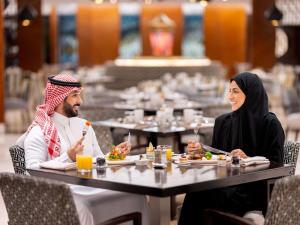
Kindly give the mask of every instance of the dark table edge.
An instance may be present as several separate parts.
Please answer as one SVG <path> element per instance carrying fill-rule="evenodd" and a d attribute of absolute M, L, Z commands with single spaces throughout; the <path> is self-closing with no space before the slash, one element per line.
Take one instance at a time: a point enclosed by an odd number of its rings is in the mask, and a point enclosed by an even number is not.
<path fill-rule="evenodd" d="M 147 195 L 159 197 L 166 197 L 179 194 L 207 190 L 247 183 L 275 178 L 278 178 L 289 175 L 292 169 L 292 165 L 286 165 L 285 167 L 275 168 L 266 170 L 258 171 L 222 179 L 206 181 L 199 183 L 191 185 L 189 184 L 176 187 L 169 187 L 164 188 L 144 186 L 132 186 L 131 184 L 127 184 L 109 181 L 101 180 L 90 180 L 90 179 L 71 176 L 67 174 L 57 173 L 53 170 L 27 169 L 27 170 L 31 175 L 60 181 L 72 184 L 81 185 L 112 190 L 117 191 L 127 192 L 137 194 Z"/>

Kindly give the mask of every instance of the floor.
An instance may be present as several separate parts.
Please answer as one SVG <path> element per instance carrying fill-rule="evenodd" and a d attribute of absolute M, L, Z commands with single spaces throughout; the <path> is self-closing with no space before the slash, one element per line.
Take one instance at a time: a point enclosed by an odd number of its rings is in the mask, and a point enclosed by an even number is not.
<path fill-rule="evenodd" d="M 9 146 L 13 145 L 16 141 L 19 136 L 20 135 L 13 134 L 9 134 L 1 135 L 0 133 L 0 172 L 4 172 L 5 171 L 9 172 L 13 172 L 13 168 L 8 150 Z M 7 225 L 7 213 L 2 199 L 1 192 L 0 194 L 0 225 Z M 296 174 L 300 174 L 300 157 L 298 157 L 298 160 L 296 170 Z M 172 221 L 171 225 L 177 225 L 176 221 Z M 287 139 L 291 139 L 294 137 L 292 136 L 288 137 L 287 138 Z M 300 141 L 299 138 L 298 141 Z"/>

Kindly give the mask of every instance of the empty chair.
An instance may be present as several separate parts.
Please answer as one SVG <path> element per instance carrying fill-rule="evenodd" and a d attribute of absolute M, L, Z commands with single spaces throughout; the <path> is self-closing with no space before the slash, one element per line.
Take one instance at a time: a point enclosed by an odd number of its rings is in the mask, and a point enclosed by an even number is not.
<path fill-rule="evenodd" d="M 299 97 L 295 89 L 284 89 L 282 93 L 282 103 L 285 111 L 286 117 L 286 121 L 287 125 L 286 130 L 286 135 L 288 139 L 291 139 L 291 134 L 294 134 L 294 140 L 297 141 L 299 135 L 300 127 L 300 102 Z"/>
<path fill-rule="evenodd" d="M 99 107 L 94 107 L 82 106 L 80 109 L 80 117 L 93 121 L 105 120 L 113 118 L 123 117 L 124 115 L 124 110 L 107 109 Z M 123 130 L 115 129 L 113 133 L 111 131 L 109 127 L 97 126 L 93 126 L 95 129 L 96 136 L 101 149 L 103 148 L 104 153 L 110 150 L 110 147 L 108 150 L 107 147 L 114 142 L 119 143 L 123 141 L 124 135 L 128 133 Z M 113 140 L 110 144 L 109 141 L 112 139 Z M 107 138 L 108 137 L 107 141 L 105 138 Z"/>
<path fill-rule="evenodd" d="M 300 218 L 300 214 L 299 210 L 300 206 L 300 197 L 299 199 L 300 191 L 300 176 L 289 176 L 284 178 L 277 180 L 272 194 L 272 197 L 269 203 L 265 220 L 264 225 L 296 225 L 299 224 Z M 221 224 L 240 225 L 263 225 L 263 224 L 254 224 L 251 220 L 247 219 L 228 213 L 216 210 L 207 209 L 205 213 L 205 225 Z"/>
<path fill-rule="evenodd" d="M 72 195 L 70 191 L 69 186 L 61 182 L 28 176 L 17 175 L 9 173 L 0 173 L 0 187 L 7 211 L 9 220 L 8 224 L 13 225 L 26 224 L 31 225 L 44 224 L 42 225 L 65 224 L 80 225 L 79 219 Z M 113 225 L 132 220 L 134 225 L 141 225 L 141 213 L 134 212 L 132 213 L 120 216 L 101 223 L 103 225 Z"/>

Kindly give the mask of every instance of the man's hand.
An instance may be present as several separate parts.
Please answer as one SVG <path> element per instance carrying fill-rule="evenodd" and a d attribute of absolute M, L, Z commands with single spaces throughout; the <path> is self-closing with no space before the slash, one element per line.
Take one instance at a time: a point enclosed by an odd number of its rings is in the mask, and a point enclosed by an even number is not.
<path fill-rule="evenodd" d="M 194 142 L 196 141 L 189 140 L 188 143 L 187 148 L 188 154 L 192 154 L 199 153 L 199 150 L 201 146 L 202 145 L 198 142 Z"/>
<path fill-rule="evenodd" d="M 81 137 L 67 152 L 68 155 L 71 160 L 75 162 L 76 160 L 76 154 L 79 154 L 83 152 L 84 145 L 82 143 L 84 139 L 84 137 Z"/>
<path fill-rule="evenodd" d="M 131 148 L 131 144 L 126 141 L 124 142 L 123 142 L 116 146 L 118 148 L 123 152 L 121 153 L 128 154 L 130 152 Z"/>
<path fill-rule="evenodd" d="M 235 149 L 231 151 L 231 155 L 234 156 L 239 156 L 241 158 L 247 158 L 247 155 L 240 149 Z"/>

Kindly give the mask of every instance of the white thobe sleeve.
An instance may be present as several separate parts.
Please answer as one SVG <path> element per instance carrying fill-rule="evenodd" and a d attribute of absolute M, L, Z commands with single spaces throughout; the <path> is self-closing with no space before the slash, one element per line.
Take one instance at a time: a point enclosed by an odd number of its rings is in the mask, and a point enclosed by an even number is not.
<path fill-rule="evenodd" d="M 44 162 L 49 160 L 47 145 L 46 145 L 43 134 L 39 126 L 36 126 L 32 128 L 32 129 L 27 135 L 27 136 L 24 142 L 25 155 L 25 159 L 26 167 L 29 168 L 35 168 L 39 167 L 40 163 Z M 54 159 L 55 160 L 63 162 L 72 162 L 72 161 L 68 156 L 66 151 L 59 156 Z"/>
<path fill-rule="evenodd" d="M 26 168 L 39 167 L 39 164 L 43 162 L 48 160 L 48 156 L 47 147 L 41 130 L 39 126 L 34 126 L 31 130 L 27 135 L 27 136 L 24 142 Z"/>

